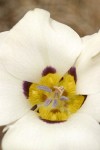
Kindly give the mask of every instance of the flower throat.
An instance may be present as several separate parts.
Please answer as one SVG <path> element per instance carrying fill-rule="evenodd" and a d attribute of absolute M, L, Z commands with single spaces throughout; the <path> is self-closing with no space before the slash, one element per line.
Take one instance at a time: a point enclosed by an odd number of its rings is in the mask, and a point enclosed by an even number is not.
<path fill-rule="evenodd" d="M 35 111 L 40 118 L 47 121 L 55 122 L 59 122 L 67 120 L 68 118 L 80 108 L 83 103 L 85 99 L 85 97 L 81 95 L 77 95 L 76 92 L 76 83 L 73 75 L 66 73 L 62 78 L 59 74 L 55 73 L 48 73 L 48 74 L 42 77 L 41 78 L 39 82 L 40 83 L 34 83 L 30 86 L 29 91 L 29 95 L 28 99 L 32 106 L 37 106 L 37 109 L 36 107 Z"/>

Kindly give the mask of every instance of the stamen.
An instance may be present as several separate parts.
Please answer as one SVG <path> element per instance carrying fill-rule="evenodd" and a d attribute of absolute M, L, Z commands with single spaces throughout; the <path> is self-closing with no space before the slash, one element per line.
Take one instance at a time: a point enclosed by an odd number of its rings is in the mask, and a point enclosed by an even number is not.
<path fill-rule="evenodd" d="M 46 106 L 47 106 L 51 103 L 52 99 L 47 99 L 44 104 Z"/>
<path fill-rule="evenodd" d="M 57 102 L 56 98 L 53 102 L 52 106 L 53 108 L 57 106 Z"/>
<path fill-rule="evenodd" d="M 65 96 L 61 96 L 60 99 L 61 100 L 66 100 L 64 101 L 69 100 L 69 98 Z"/>
<path fill-rule="evenodd" d="M 40 90 L 42 90 L 48 92 L 52 92 L 52 88 L 51 90 L 49 87 L 42 85 L 40 85 L 36 87 Z"/>

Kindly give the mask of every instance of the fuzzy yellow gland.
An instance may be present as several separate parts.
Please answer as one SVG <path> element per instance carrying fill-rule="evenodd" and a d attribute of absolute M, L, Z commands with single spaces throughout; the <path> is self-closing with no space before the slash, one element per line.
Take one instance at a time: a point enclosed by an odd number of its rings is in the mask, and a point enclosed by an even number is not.
<path fill-rule="evenodd" d="M 32 106 L 33 106 L 37 105 L 37 109 L 35 110 L 40 118 L 47 121 L 56 121 L 58 122 L 67 120 L 68 118 L 80 108 L 84 101 L 85 97 L 81 95 L 77 95 L 76 92 L 76 86 L 73 75 L 67 74 L 63 77 L 56 73 L 54 74 L 50 73 L 45 76 L 43 76 L 37 84 L 33 83 L 30 87 L 29 92 L 29 100 Z"/>

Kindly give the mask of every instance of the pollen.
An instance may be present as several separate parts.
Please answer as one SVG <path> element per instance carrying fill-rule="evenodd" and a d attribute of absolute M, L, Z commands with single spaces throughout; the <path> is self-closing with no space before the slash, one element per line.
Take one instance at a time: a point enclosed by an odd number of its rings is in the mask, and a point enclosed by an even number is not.
<path fill-rule="evenodd" d="M 39 82 L 38 83 L 34 83 L 30 86 L 29 91 L 29 101 L 33 107 L 34 106 L 36 105 L 37 107 L 35 110 L 35 111 L 40 118 L 44 120 L 54 122 L 52 121 L 62 122 L 60 121 L 65 121 L 74 113 L 80 108 L 83 103 L 85 99 L 85 97 L 81 95 L 77 95 L 76 92 L 76 82 L 73 76 L 67 73 L 63 76 L 63 77 L 56 73 L 50 73 L 45 76 L 42 76 Z"/>

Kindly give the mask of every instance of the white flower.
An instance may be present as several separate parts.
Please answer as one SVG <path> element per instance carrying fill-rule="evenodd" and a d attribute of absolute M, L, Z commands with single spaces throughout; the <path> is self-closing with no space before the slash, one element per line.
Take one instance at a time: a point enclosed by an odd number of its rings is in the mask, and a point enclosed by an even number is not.
<path fill-rule="evenodd" d="M 46 11 L 40 9 L 36 9 L 33 11 L 29 11 L 20 22 L 16 25 L 8 32 L 1 33 L 0 38 L 1 42 L 0 51 L 0 125 L 7 125 L 6 129 L 8 129 L 3 139 L 2 144 L 3 150 L 88 150 L 100 150 L 100 127 L 98 122 L 100 122 L 100 55 L 100 33 L 97 33 L 91 36 L 80 38 L 77 33 L 67 26 L 57 22 L 50 18 L 50 14 Z M 73 66 L 76 68 L 77 78 L 76 86 L 76 90 L 77 94 L 87 96 L 84 103 L 78 111 L 74 114 L 69 117 L 67 121 L 56 123 L 48 123 L 45 121 L 41 120 L 35 112 L 31 110 L 32 107 L 29 101 L 25 96 L 23 92 L 23 81 L 38 83 L 41 77 L 42 73 L 46 70 L 47 66 L 49 66 L 62 76 Z M 56 86 L 53 94 L 59 94 L 60 98 L 66 100 L 70 99 L 67 97 L 62 95 L 63 91 L 62 86 L 58 87 Z M 51 90 L 48 86 L 38 87 L 45 91 L 46 90 Z M 45 102 L 47 106 L 51 102 L 50 100 Z M 53 104 L 54 108 L 57 104 Z"/>

